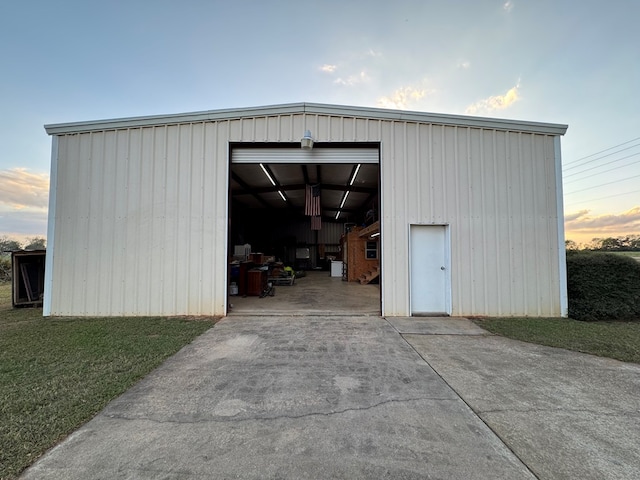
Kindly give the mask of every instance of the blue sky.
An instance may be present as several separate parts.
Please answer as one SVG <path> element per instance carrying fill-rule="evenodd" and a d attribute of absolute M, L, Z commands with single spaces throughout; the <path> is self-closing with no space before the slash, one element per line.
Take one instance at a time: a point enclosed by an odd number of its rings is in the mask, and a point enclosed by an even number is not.
<path fill-rule="evenodd" d="M 51 139 L 44 133 L 43 124 L 301 102 L 328 103 L 483 116 L 570 124 L 562 143 L 566 179 L 565 194 L 567 237 L 583 242 L 595 237 L 640 233 L 640 28 L 640 0 L 467 0 L 366 1 L 166 0 L 56 1 L 26 0 L 0 2 L 0 235 L 22 238 L 46 234 L 46 211 Z"/>

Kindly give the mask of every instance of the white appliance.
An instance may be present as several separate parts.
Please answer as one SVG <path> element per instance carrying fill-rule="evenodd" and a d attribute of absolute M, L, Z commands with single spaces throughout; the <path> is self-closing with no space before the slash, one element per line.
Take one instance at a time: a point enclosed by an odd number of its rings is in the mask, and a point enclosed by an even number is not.
<path fill-rule="evenodd" d="M 342 277 L 343 266 L 343 262 L 341 261 L 337 261 L 333 260 L 335 261 L 331 261 L 331 265 L 330 274 L 331 277 Z"/>

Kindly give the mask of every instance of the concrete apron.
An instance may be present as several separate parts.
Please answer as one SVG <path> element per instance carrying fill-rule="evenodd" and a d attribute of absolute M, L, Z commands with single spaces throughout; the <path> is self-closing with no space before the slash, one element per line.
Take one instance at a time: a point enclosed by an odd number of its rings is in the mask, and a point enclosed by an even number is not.
<path fill-rule="evenodd" d="M 227 317 L 105 408 L 102 412 L 42 458 L 23 475 L 25 479 L 166 478 L 252 478 L 437 479 L 535 479 L 527 468 L 416 352 L 390 323 L 379 317 L 248 317 Z M 464 337 L 475 332 L 468 322 L 462 327 Z"/>
<path fill-rule="evenodd" d="M 640 478 L 640 365 L 565 350 L 526 343 L 497 336 L 472 337 L 468 336 L 418 335 L 406 334 L 405 338 L 518 456 L 539 479 L 636 480 Z"/>

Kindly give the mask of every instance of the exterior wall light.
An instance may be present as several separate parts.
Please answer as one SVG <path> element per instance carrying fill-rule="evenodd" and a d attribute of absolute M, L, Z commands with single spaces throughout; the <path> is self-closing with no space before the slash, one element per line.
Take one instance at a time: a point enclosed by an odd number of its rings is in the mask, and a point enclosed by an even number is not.
<path fill-rule="evenodd" d="M 311 150 L 313 147 L 314 141 L 310 131 L 306 130 L 301 140 L 301 148 L 304 150 Z"/>

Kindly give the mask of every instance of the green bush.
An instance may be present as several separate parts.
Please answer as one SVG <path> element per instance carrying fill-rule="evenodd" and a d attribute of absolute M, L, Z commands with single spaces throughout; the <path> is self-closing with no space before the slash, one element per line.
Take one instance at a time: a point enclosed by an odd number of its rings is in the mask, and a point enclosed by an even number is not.
<path fill-rule="evenodd" d="M 11 257 L 7 255 L 0 255 L 0 282 L 7 282 L 11 280 L 11 272 L 12 268 L 11 261 Z"/>
<path fill-rule="evenodd" d="M 631 258 L 614 254 L 595 252 L 571 252 L 567 253 L 567 272 L 569 317 L 579 320 L 589 321 L 608 320 L 633 320 L 640 319 L 640 263 Z"/>

